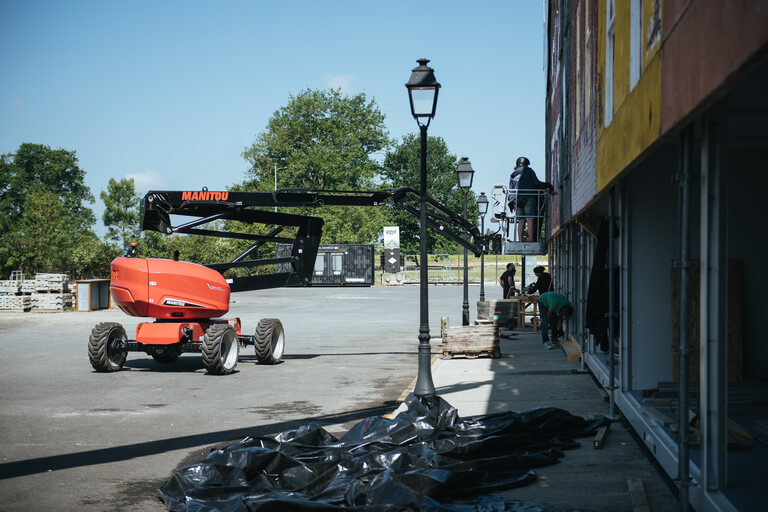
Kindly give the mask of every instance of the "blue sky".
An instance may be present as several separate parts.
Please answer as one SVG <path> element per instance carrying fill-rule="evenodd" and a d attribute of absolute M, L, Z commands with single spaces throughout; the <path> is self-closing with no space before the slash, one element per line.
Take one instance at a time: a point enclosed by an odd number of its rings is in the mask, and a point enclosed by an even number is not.
<path fill-rule="evenodd" d="M 489 194 L 494 183 L 506 183 L 517 156 L 526 155 L 543 178 L 545 90 L 542 0 L 453 1 L 449 0 L 367 2 L 359 1 L 77 1 L 0 0 L 0 153 L 13 153 L 23 141 L 76 151 L 88 185 L 97 199 L 93 207 L 99 219 L 103 210 L 99 196 L 111 178 L 134 177 L 138 190 L 224 189 L 244 179 L 247 164 L 240 154 L 266 127 L 269 116 L 304 89 L 339 88 L 347 94 L 366 93 L 383 111 L 391 138 L 418 131 L 410 112 L 405 84 L 418 57 L 429 58 L 442 87 L 429 134 L 443 137 L 454 154 L 469 157 L 476 172 L 473 190 Z"/>

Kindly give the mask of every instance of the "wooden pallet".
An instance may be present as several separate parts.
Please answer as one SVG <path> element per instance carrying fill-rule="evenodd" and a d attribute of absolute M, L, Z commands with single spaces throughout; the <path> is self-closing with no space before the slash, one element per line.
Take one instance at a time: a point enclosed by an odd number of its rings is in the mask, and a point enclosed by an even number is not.
<path fill-rule="evenodd" d="M 466 326 L 450 327 L 448 319 L 444 318 L 441 323 L 441 331 L 443 359 L 450 359 L 457 356 L 461 356 L 472 359 L 482 356 L 501 358 L 498 323 L 494 323 Z"/>

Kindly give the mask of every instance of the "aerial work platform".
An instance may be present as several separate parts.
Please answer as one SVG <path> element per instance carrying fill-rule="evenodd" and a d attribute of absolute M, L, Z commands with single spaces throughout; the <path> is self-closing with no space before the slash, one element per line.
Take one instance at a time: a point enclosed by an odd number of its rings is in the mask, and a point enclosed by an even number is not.
<path fill-rule="evenodd" d="M 548 210 L 550 194 L 547 189 L 508 189 L 505 185 L 497 184 L 493 189 L 491 196 L 492 211 L 493 216 L 489 222 L 500 225 L 497 233 L 502 236 L 502 253 L 510 255 L 543 255 L 547 253 L 546 233 L 548 232 Z M 514 209 L 510 208 L 510 204 L 517 204 L 523 201 L 527 206 L 526 212 L 533 212 L 519 217 Z"/>

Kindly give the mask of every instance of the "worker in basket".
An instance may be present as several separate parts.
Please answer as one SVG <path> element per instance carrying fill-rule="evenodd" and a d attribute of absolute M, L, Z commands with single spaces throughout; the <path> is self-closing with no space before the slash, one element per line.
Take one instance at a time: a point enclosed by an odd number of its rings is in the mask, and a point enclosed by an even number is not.
<path fill-rule="evenodd" d="M 539 203 L 539 190 L 548 190 L 551 195 L 555 194 L 552 184 L 540 181 L 531 167 L 528 158 L 521 156 L 516 161 L 515 168 L 510 177 L 508 202 L 510 209 L 515 212 L 518 226 L 518 241 L 524 241 L 524 225 L 527 225 L 527 232 L 529 241 L 538 241 L 538 227 L 537 218 L 542 207 Z"/>

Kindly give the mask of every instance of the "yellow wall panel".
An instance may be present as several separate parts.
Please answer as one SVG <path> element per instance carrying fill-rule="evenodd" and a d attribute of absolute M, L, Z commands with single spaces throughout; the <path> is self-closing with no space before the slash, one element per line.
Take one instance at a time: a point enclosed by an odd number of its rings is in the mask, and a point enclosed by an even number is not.
<path fill-rule="evenodd" d="M 601 191 L 647 148 L 659 138 L 661 125 L 661 52 L 657 52 L 654 58 L 649 61 L 643 74 L 632 92 L 624 101 L 615 115 L 611 124 L 603 130 L 597 144 L 597 193 Z"/>

